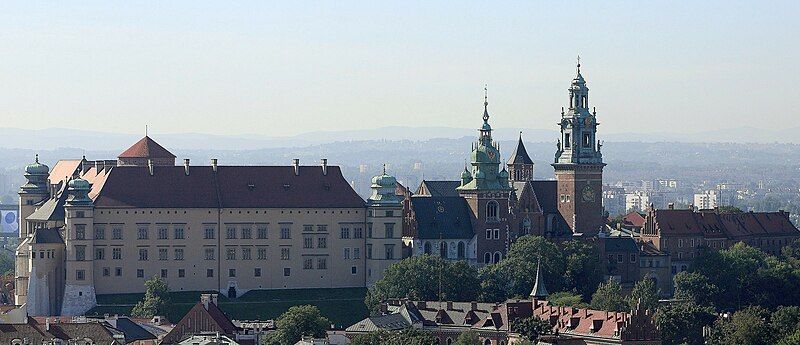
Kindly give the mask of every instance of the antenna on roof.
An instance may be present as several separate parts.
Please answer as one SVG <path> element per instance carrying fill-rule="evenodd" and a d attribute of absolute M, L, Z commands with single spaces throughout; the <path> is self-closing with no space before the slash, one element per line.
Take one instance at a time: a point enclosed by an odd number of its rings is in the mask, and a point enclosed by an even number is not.
<path fill-rule="evenodd" d="M 146 123 L 145 128 L 145 135 L 147 138 L 148 134 L 148 126 Z"/>

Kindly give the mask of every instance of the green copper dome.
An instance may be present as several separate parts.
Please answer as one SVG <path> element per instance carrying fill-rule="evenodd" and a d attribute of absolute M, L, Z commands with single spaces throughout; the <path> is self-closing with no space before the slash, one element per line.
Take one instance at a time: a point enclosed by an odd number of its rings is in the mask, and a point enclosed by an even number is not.
<path fill-rule="evenodd" d="M 81 178 L 77 178 L 72 180 L 71 180 L 68 185 L 71 191 L 72 190 L 90 190 L 91 186 L 89 182 Z"/>
<path fill-rule="evenodd" d="M 379 175 L 372 178 L 371 182 L 374 188 L 375 187 L 390 187 L 394 188 L 396 185 L 396 178 L 392 176 L 387 174 L 385 172 L 381 175 Z"/>
<path fill-rule="evenodd" d="M 44 175 L 49 174 L 49 168 L 47 165 L 39 163 L 38 155 L 37 153 L 35 160 L 35 162 L 26 166 L 25 169 L 26 174 L 35 175 Z"/>

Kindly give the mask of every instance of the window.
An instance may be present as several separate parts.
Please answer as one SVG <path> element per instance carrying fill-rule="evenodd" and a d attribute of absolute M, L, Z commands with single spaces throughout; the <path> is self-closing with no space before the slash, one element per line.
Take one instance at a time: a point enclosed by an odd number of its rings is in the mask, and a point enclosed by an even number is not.
<path fill-rule="evenodd" d="M 290 248 L 281 248 L 281 260 L 290 260 Z"/>
<path fill-rule="evenodd" d="M 313 232 L 313 225 L 303 225 L 303 232 Z"/>
<path fill-rule="evenodd" d="M 490 264 L 491 262 L 491 254 L 487 252 L 486 252 L 484 256 L 484 263 L 486 264 Z"/>
<path fill-rule="evenodd" d="M 105 252 L 104 248 L 95 248 L 95 252 L 94 259 L 97 260 L 104 260 L 105 258 Z"/>
<path fill-rule="evenodd" d="M 102 275 L 105 276 L 110 276 L 110 268 L 106 267 L 105 266 L 102 270 Z"/>
<path fill-rule="evenodd" d="M 254 268 L 254 277 L 261 277 L 261 268 Z"/>
<path fill-rule="evenodd" d="M 185 269 L 178 269 L 178 277 L 181 278 L 185 277 Z"/>
<path fill-rule="evenodd" d="M 318 244 L 317 245 L 318 248 L 327 248 L 327 242 L 326 237 L 319 237 L 317 240 Z"/>
<path fill-rule="evenodd" d="M 619 263 L 623 263 L 624 261 L 624 259 L 623 254 L 617 254 L 617 262 Z"/>
<path fill-rule="evenodd" d="M 343 251 L 343 259 L 350 259 L 350 248 L 344 248 Z"/>
<path fill-rule="evenodd" d="M 139 261 L 147 261 L 148 259 L 148 250 L 143 248 L 141 249 L 139 249 Z"/>
<path fill-rule="evenodd" d="M 457 258 L 460 259 L 464 259 L 465 257 L 465 250 L 466 250 L 464 242 L 460 242 L 458 243 L 457 252 Z"/>
<path fill-rule="evenodd" d="M 426 241 L 423 246 L 424 254 L 432 255 L 432 247 L 431 243 Z"/>
<path fill-rule="evenodd" d="M 358 239 L 363 238 L 363 230 L 361 227 L 357 227 L 353 229 L 353 238 L 354 238 Z"/>
<path fill-rule="evenodd" d="M 226 238 L 229 239 L 236 239 L 236 229 L 233 227 L 228 227 L 226 233 Z"/>
<path fill-rule="evenodd" d="M 236 269 L 231 268 L 230 270 L 229 268 L 229 272 L 228 276 L 231 277 L 236 277 Z"/>
<path fill-rule="evenodd" d="M 313 248 L 313 238 L 310 236 L 304 236 L 303 247 L 304 248 L 306 249 Z"/>
<path fill-rule="evenodd" d="M 75 251 L 75 260 L 78 261 L 84 261 L 85 259 L 85 246 L 76 246 L 74 247 Z"/>
<path fill-rule="evenodd" d="M 84 218 L 85 216 L 85 212 L 83 211 L 76 211 L 76 218 Z"/>
<path fill-rule="evenodd" d="M 388 210 L 385 212 L 385 216 L 388 217 L 393 217 L 394 215 L 393 210 Z"/>
<path fill-rule="evenodd" d="M 116 267 L 115 270 L 115 276 L 122 276 L 122 268 L 120 267 Z"/>
<path fill-rule="evenodd" d="M 242 248 L 242 260 L 252 260 L 251 253 L 251 248 Z"/>
<path fill-rule="evenodd" d="M 385 230 L 386 238 L 394 238 L 394 223 L 386 223 L 385 226 Z"/>
<path fill-rule="evenodd" d="M 583 138 L 583 146 L 586 147 L 591 147 L 592 145 L 591 134 L 589 133 L 584 133 Z"/>
<path fill-rule="evenodd" d="M 501 260 L 501 254 L 500 252 L 496 252 L 494 255 L 494 263 L 499 263 Z"/>
<path fill-rule="evenodd" d="M 487 229 L 486 232 L 486 239 L 492 239 L 492 229 Z"/>
<path fill-rule="evenodd" d="M 79 240 L 84 240 L 85 238 L 85 229 L 86 225 L 84 224 L 77 224 L 75 230 L 76 239 Z"/>
<path fill-rule="evenodd" d="M 139 240 L 148 239 L 148 229 L 144 227 L 138 229 L 138 238 Z"/>
<path fill-rule="evenodd" d="M 353 259 L 360 259 L 360 248 L 353 248 Z"/>
<path fill-rule="evenodd" d="M 368 259 L 372 259 L 372 244 L 367 244 L 366 247 L 366 258 Z"/>
<path fill-rule="evenodd" d="M 181 227 L 175 227 L 174 230 L 174 238 L 177 239 L 184 239 L 184 229 L 181 225 Z"/>
<path fill-rule="evenodd" d="M 242 228 L 242 239 L 251 239 L 252 237 L 252 233 L 251 228 L 247 227 L 246 228 Z"/>
<path fill-rule="evenodd" d="M 288 276 L 286 277 L 290 276 L 290 268 L 284 268 L 284 276 Z"/>
<path fill-rule="evenodd" d="M 637 260 L 637 254 L 630 254 L 630 261 L 631 263 L 635 263 Z"/>
<path fill-rule="evenodd" d="M 182 248 L 176 248 L 174 251 L 174 259 L 178 261 L 184 260 L 184 249 Z"/>
<path fill-rule="evenodd" d="M 158 230 L 158 239 L 161 240 L 166 240 L 168 237 L 168 229 L 165 227 L 160 227 Z"/>
<path fill-rule="evenodd" d="M 161 278 L 167 278 L 168 274 L 168 270 L 166 269 L 162 269 L 161 268 L 160 273 Z"/>
<path fill-rule="evenodd" d="M 214 270 L 212 269 L 207 269 L 206 272 L 206 276 L 209 278 L 214 277 Z"/>
<path fill-rule="evenodd" d="M 679 260 L 683 259 L 683 257 L 682 252 L 678 252 L 678 258 Z"/>
<path fill-rule="evenodd" d="M 327 232 L 327 225 L 321 224 L 319 225 L 317 225 L 317 231 L 320 232 Z"/>
<path fill-rule="evenodd" d="M 281 228 L 281 233 L 280 238 L 283 239 L 290 239 L 291 237 L 291 231 L 289 226 L 287 225 L 282 225 Z"/>
<path fill-rule="evenodd" d="M 493 200 L 487 203 L 486 210 L 486 220 L 490 222 L 494 222 L 498 221 L 498 210 L 499 206 L 497 202 Z"/>
<path fill-rule="evenodd" d="M 494 235 L 494 239 L 500 239 L 500 229 L 494 229 L 493 231 Z"/>
<path fill-rule="evenodd" d="M 94 229 L 95 234 L 95 236 L 94 234 L 95 239 L 101 240 L 105 239 L 105 228 L 97 226 L 95 226 L 95 231 Z"/>
<path fill-rule="evenodd" d="M 137 269 L 136 274 L 137 278 L 144 278 L 144 270 L 142 269 Z"/>
<path fill-rule="evenodd" d="M 257 229 L 257 238 L 260 239 L 266 239 L 267 237 L 267 228 L 266 226 L 262 226 Z"/>
<path fill-rule="evenodd" d="M 260 260 L 266 260 L 267 258 L 267 249 L 265 248 L 258 248 L 257 259 Z"/>
<path fill-rule="evenodd" d="M 367 226 L 367 238 L 372 238 L 373 236 L 373 231 L 372 233 L 373 227 L 372 223 L 368 223 Z"/>
<path fill-rule="evenodd" d="M 318 258 L 317 261 L 317 268 L 320 269 L 327 269 L 327 260 L 324 258 Z"/>
<path fill-rule="evenodd" d="M 344 239 L 349 239 L 350 237 L 350 231 L 348 227 L 342 227 L 341 230 L 341 238 Z"/>
<path fill-rule="evenodd" d="M 215 229 L 213 228 L 205 228 L 204 235 L 204 239 L 214 239 L 215 237 Z"/>
<path fill-rule="evenodd" d="M 305 258 L 303 261 L 303 269 L 309 270 L 307 269 L 313 269 L 313 259 L 309 258 Z"/>
<path fill-rule="evenodd" d="M 565 133 L 564 136 L 564 146 L 566 149 L 571 148 L 570 135 L 570 133 Z"/>
<path fill-rule="evenodd" d="M 85 270 L 76 270 L 76 280 L 81 281 L 85 280 Z"/>
<path fill-rule="evenodd" d="M 214 248 L 206 248 L 205 251 L 205 260 L 215 260 L 215 252 Z"/>
<path fill-rule="evenodd" d="M 385 245 L 385 250 L 386 254 L 385 258 L 390 260 L 393 259 L 394 259 L 394 245 L 392 244 L 389 244 Z"/>
<path fill-rule="evenodd" d="M 356 275 L 357 273 L 357 268 L 356 266 L 352 266 L 351 269 L 351 273 L 352 275 Z"/>
<path fill-rule="evenodd" d="M 448 257 L 447 243 L 443 241 L 439 243 L 439 256 L 443 258 L 447 259 Z"/>
<path fill-rule="evenodd" d="M 112 248 L 112 259 L 115 260 L 120 260 L 122 259 L 122 255 L 121 248 Z"/>
<path fill-rule="evenodd" d="M 234 248 L 227 248 L 226 253 L 226 259 L 229 260 L 236 260 L 236 249 Z"/>
<path fill-rule="evenodd" d="M 168 260 L 168 249 L 166 248 L 159 248 L 159 261 L 164 261 Z"/>

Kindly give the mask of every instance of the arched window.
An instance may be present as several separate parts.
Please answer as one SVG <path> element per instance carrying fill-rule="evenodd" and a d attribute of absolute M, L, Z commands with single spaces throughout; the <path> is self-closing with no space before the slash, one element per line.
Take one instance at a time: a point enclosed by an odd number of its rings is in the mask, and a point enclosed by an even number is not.
<path fill-rule="evenodd" d="M 446 344 L 449 345 L 451 345 L 453 341 L 452 338 L 448 337 L 446 340 Z"/>
<path fill-rule="evenodd" d="M 432 253 L 431 243 L 426 241 L 424 244 L 424 253 L 429 255 L 433 254 Z"/>
<path fill-rule="evenodd" d="M 496 252 L 494 255 L 494 263 L 499 263 L 501 259 L 501 254 L 500 252 Z"/>
<path fill-rule="evenodd" d="M 484 342 L 484 345 L 491 345 L 491 341 L 490 339 L 486 339 Z"/>
<path fill-rule="evenodd" d="M 493 200 L 487 203 L 486 210 L 486 217 L 487 221 L 498 221 L 498 212 L 499 206 L 497 202 Z"/>
<path fill-rule="evenodd" d="M 458 259 L 465 259 L 465 254 L 466 247 L 465 249 L 465 244 L 462 240 L 458 243 L 457 252 Z"/>
<path fill-rule="evenodd" d="M 439 243 L 439 254 L 441 257 L 446 259 L 448 257 L 447 248 L 447 243 L 443 241 Z"/>
<path fill-rule="evenodd" d="M 488 252 L 486 252 L 484 256 L 484 263 L 486 264 L 490 264 L 491 262 L 491 254 Z"/>

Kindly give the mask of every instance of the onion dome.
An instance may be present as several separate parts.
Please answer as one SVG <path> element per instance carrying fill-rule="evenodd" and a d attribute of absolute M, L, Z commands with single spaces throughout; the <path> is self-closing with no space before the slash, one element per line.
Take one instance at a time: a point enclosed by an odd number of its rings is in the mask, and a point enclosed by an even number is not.
<path fill-rule="evenodd" d="M 49 167 L 46 165 L 39 162 L 38 154 L 37 153 L 35 160 L 35 162 L 26 166 L 25 169 L 26 174 L 33 175 L 45 175 L 49 174 Z"/>
<path fill-rule="evenodd" d="M 464 170 L 461 174 L 461 178 L 464 179 L 470 179 L 472 178 L 471 173 L 467 170 L 466 166 Z"/>
<path fill-rule="evenodd" d="M 67 205 L 91 205 L 92 201 L 88 195 L 91 190 L 91 184 L 87 181 L 81 178 L 76 178 L 69 181 L 68 186 L 68 196 L 66 202 Z"/>
<path fill-rule="evenodd" d="M 371 183 L 372 194 L 368 199 L 368 205 L 397 205 L 400 201 L 396 193 L 397 186 L 397 182 L 396 178 L 386 173 L 386 166 L 384 165 L 382 174 L 372 178 Z"/>
<path fill-rule="evenodd" d="M 385 170 L 385 165 L 384 170 L 382 174 L 374 177 L 371 179 L 372 187 L 378 187 L 378 188 L 382 187 L 386 188 L 387 187 L 395 188 L 397 182 L 395 177 L 387 174 Z"/>

